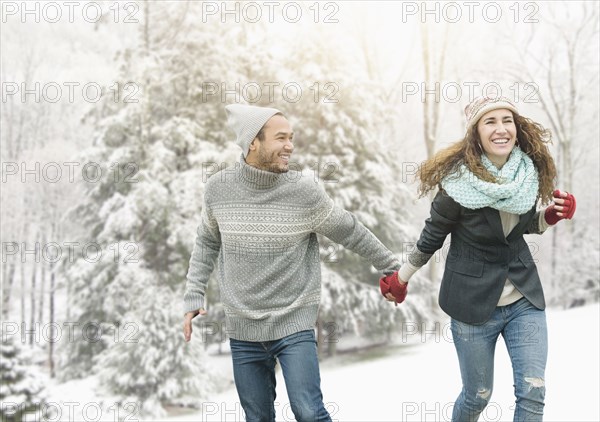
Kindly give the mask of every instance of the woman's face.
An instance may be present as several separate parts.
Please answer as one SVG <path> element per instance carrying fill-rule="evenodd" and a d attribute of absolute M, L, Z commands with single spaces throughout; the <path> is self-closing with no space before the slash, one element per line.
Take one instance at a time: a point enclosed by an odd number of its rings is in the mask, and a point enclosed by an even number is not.
<path fill-rule="evenodd" d="M 497 109 L 484 114 L 477 123 L 477 129 L 483 150 L 486 156 L 499 168 L 505 164 L 515 144 L 517 131 L 512 112 L 507 109 Z"/>

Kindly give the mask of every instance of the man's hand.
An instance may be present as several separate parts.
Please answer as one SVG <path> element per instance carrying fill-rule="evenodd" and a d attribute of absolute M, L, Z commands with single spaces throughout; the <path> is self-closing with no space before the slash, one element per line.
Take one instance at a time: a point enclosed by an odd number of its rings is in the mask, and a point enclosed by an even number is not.
<path fill-rule="evenodd" d="M 398 271 L 396 271 L 392 274 L 380 278 L 380 289 L 383 296 L 389 301 L 395 302 L 396 306 L 404 301 L 406 297 L 407 293 L 408 282 L 401 280 L 398 275 Z"/>
<path fill-rule="evenodd" d="M 207 313 L 208 312 L 204 309 L 202 308 L 197 311 L 193 312 L 189 312 L 185 314 L 184 319 L 184 324 L 183 328 L 185 341 L 188 342 L 191 340 L 192 328 L 192 319 L 196 317 L 198 315 L 206 315 Z"/>
<path fill-rule="evenodd" d="M 575 197 L 571 194 L 566 192 L 562 192 L 558 189 L 553 192 L 553 203 L 545 209 L 544 216 L 545 220 L 549 225 L 553 225 L 563 219 L 571 219 L 575 213 L 576 207 L 576 202 Z"/>

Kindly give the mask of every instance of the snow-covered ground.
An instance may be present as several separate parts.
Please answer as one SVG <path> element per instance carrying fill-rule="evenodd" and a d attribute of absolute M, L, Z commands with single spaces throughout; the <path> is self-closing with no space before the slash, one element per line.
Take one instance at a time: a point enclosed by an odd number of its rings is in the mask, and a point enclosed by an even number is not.
<path fill-rule="evenodd" d="M 339 421 L 449 421 L 454 400 L 460 389 L 459 370 L 449 330 L 442 322 L 437 330 L 427 338 L 415 335 L 389 349 L 368 352 L 359 357 L 355 355 L 341 355 L 333 359 L 326 359 L 321 366 L 322 386 L 325 401 L 333 419 Z M 599 341 L 600 337 L 600 307 L 597 304 L 565 311 L 547 310 L 549 333 L 549 355 L 546 376 L 547 393 L 546 398 L 545 421 L 600 421 L 600 408 L 598 402 L 600 395 Z M 514 406 L 512 371 L 504 343 L 500 339 L 496 353 L 495 384 L 491 402 L 480 421 L 512 421 Z M 202 405 L 204 412 L 174 412 L 160 421 L 242 421 L 243 415 L 236 392 L 233 386 Z M 55 402 L 78 402 L 78 406 L 71 405 L 73 413 L 63 410 L 61 421 L 76 421 L 97 420 L 95 406 L 88 406 L 86 417 L 81 412 L 85 403 L 100 403 L 93 393 L 93 382 L 89 380 L 58 385 L 53 389 L 52 397 Z M 288 401 L 282 376 L 279 371 L 277 378 L 277 421 L 294 421 Z M 215 358 L 215 365 L 222 371 L 231 372 L 230 355 Z M 124 407 L 118 410 L 120 416 L 129 416 L 129 421 L 141 420 L 134 409 Z M 115 420 L 117 409 L 113 406 L 111 411 L 104 411 L 100 420 Z"/>

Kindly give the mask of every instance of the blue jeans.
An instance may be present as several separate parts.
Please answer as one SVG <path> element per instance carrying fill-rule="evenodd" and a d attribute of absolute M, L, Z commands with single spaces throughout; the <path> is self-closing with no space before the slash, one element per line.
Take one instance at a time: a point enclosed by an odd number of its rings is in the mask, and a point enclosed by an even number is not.
<path fill-rule="evenodd" d="M 320 385 L 320 377 L 315 336 L 313 330 L 307 330 L 290 335 L 278 340 L 262 342 L 252 342 L 230 339 L 235 383 L 240 400 L 248 422 L 275 422 L 275 412 L 274 403 L 276 395 L 276 385 L 275 368 L 277 359 L 281 366 L 291 407 L 297 421 L 302 422 L 332 421 L 324 406 Z"/>
<path fill-rule="evenodd" d="M 512 364 L 516 405 L 513 421 L 542 421 L 544 404 L 545 390 L 544 376 L 548 350 L 547 331 L 545 312 L 536 308 L 524 297 L 517 302 L 496 308 L 489 321 L 481 325 L 471 325 L 452 319 L 451 329 L 460 367 L 463 388 L 454 406 L 452 421 L 477 421 L 479 416 L 490 400 L 493 387 L 494 356 L 496 344 L 500 333 L 504 338 Z"/>

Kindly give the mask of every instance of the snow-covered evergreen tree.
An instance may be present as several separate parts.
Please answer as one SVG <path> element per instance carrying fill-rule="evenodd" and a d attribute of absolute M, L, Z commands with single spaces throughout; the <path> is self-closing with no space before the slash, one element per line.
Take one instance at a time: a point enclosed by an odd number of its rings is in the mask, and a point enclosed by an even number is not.
<path fill-rule="evenodd" d="M 61 375 L 63 379 L 99 374 L 106 385 L 120 395 L 128 395 L 145 406 L 141 410 L 148 414 L 161 414 L 160 403 L 173 402 L 185 393 L 196 394 L 195 401 L 205 399 L 213 383 L 204 381 L 198 385 L 198 374 L 207 373 L 203 349 L 195 350 L 184 343 L 181 333 L 182 301 L 185 277 L 199 219 L 206 170 L 238 156 L 239 152 L 233 143 L 225 143 L 211 123 L 214 119 L 225 122 L 225 113 L 219 101 L 200 105 L 195 79 L 187 84 L 190 78 L 218 79 L 227 65 L 225 57 L 208 68 L 201 58 L 216 49 L 207 39 L 215 35 L 208 27 L 196 28 L 192 20 L 186 24 L 191 34 L 182 31 L 175 46 L 162 36 L 172 28 L 174 16 L 166 12 L 160 21 L 153 7 L 170 8 L 173 4 L 151 3 L 145 10 L 145 17 L 157 18 L 142 36 L 144 47 L 122 53 L 123 76 L 138 82 L 137 102 L 101 104 L 100 112 L 89 116 L 98 120 L 93 146 L 79 154 L 80 163 L 98 163 L 101 169 L 99 178 L 86 184 L 86 194 L 72 210 L 71 216 L 80 220 L 88 227 L 87 240 L 99 246 L 99 259 L 79 259 L 69 267 L 66 275 L 71 291 L 70 312 L 79 330 L 93 322 L 102 329 L 101 341 L 89 341 L 79 332 L 69 341 L 62 344 Z M 118 330 L 133 321 L 141 327 L 149 325 L 148 318 L 160 307 L 166 314 L 154 321 L 161 329 L 145 328 L 142 337 L 144 344 L 125 344 L 113 341 Z M 120 353 L 129 348 L 128 355 L 135 356 L 139 365 L 128 364 Z M 168 371 L 158 370 L 160 359 L 170 362 Z M 118 379 L 111 376 L 116 367 L 120 371 Z"/>
<path fill-rule="evenodd" d="M 79 212 L 96 214 L 96 223 L 93 227 L 96 241 L 102 248 L 101 259 L 96 262 L 81 259 L 69 268 L 68 274 L 72 287 L 71 313 L 82 328 L 91 323 L 99 323 L 102 331 L 101 341 L 88 341 L 84 335 L 76 335 L 75 340 L 65 344 L 65 358 L 63 362 L 63 378 L 97 373 L 117 393 L 122 394 L 126 392 L 138 402 L 145 403 L 141 411 L 162 413 L 155 404 L 171 400 L 191 387 L 197 387 L 197 374 L 206 371 L 202 349 L 199 353 L 184 345 L 181 333 L 181 321 L 183 312 L 181 308 L 182 286 L 185 279 L 197 216 L 194 207 L 202 196 L 201 165 L 194 168 L 186 164 L 186 171 L 177 172 L 178 155 L 172 151 L 178 143 L 190 152 L 189 161 L 201 160 L 199 149 L 206 145 L 206 152 L 213 150 L 212 145 L 198 140 L 197 125 L 182 118 L 155 129 L 156 139 L 147 147 L 152 160 L 143 161 L 127 143 L 117 148 L 109 148 L 104 141 L 93 151 L 90 160 L 97 162 L 112 162 L 111 155 L 115 161 L 139 163 L 139 171 L 131 178 L 137 181 L 119 186 L 107 198 L 100 192 L 113 190 L 111 176 L 93 188 L 88 198 L 94 198 L 81 204 Z M 133 322 L 143 328 L 143 343 L 131 344 L 114 341 L 117 329 Z M 156 316 L 156 324 L 162 323 L 160 329 L 148 327 L 148 318 L 157 308 L 170 313 L 161 320 Z M 156 375 L 157 359 L 171 359 L 169 369 Z M 210 383 L 204 383 L 195 399 L 200 400 L 206 396 Z M 127 361 L 120 360 L 128 356 L 143 366 L 136 367 Z M 119 370 L 120 378 L 109 377 L 113 370 Z M 142 387 L 134 382 L 147 382 L 146 386 Z M 168 349 L 180 349 L 177 355 Z M 170 343 L 161 343 L 165 336 Z M 125 357 L 123 348 L 128 350 Z"/>
<path fill-rule="evenodd" d="M 114 344 L 98 356 L 96 364 L 101 382 L 124 403 L 133 402 L 139 405 L 140 416 L 149 416 L 160 417 L 166 415 L 161 406 L 177 404 L 189 406 L 199 405 L 202 398 L 207 398 L 215 389 L 216 375 L 206 367 L 199 368 L 198 362 L 204 354 L 200 342 L 193 342 L 183 345 L 181 329 L 181 311 L 171 305 L 181 298 L 168 287 L 159 288 L 142 292 L 135 302 L 146 303 L 144 307 L 137 305 L 124 315 L 125 324 L 122 331 L 114 340 Z"/>
<path fill-rule="evenodd" d="M 310 87 L 297 102 L 286 102 L 281 106 L 289 113 L 295 132 L 294 165 L 312 173 L 338 205 L 350 211 L 388 247 L 400 257 L 407 242 L 419 237 L 410 218 L 409 205 L 414 195 L 399 180 L 401 168 L 389 151 L 389 142 L 381 138 L 389 124 L 390 109 L 381 99 L 384 88 L 369 80 L 356 64 L 342 54 L 335 54 L 342 46 L 334 44 L 326 34 L 316 30 L 300 38 L 302 42 L 289 48 L 295 51 L 293 61 L 302 65 L 286 67 L 280 79 L 297 81 L 301 86 Z M 381 297 L 378 288 L 379 273 L 375 272 L 366 260 L 322 238 L 323 269 L 325 290 L 319 319 L 334 321 L 340 329 L 350 329 L 360 335 L 386 333 L 404 318 L 421 319 L 430 307 L 422 307 L 423 302 L 428 303 L 433 289 L 428 289 L 429 281 L 411 290 L 411 296 L 425 295 L 424 300 L 411 300 L 400 309 L 392 306 Z"/>
<path fill-rule="evenodd" d="M 586 305 L 598 302 L 600 299 L 600 283 L 599 279 L 600 269 L 600 264 L 598 260 L 600 253 L 598 242 L 597 235 L 588 229 L 588 227 L 576 227 L 573 237 L 578 243 L 577 253 L 571 254 L 563 259 L 559 258 L 557 266 L 557 272 L 559 277 L 561 286 L 568 286 L 568 288 L 561 287 L 561 294 L 554 297 L 549 301 L 552 305 L 557 305 L 563 308 L 569 308 Z M 556 227 L 549 229 L 551 230 L 556 229 Z"/>
<path fill-rule="evenodd" d="M 38 418 L 42 416 L 46 399 L 44 381 L 32 367 L 28 351 L 21 347 L 12 335 L 7 335 L 0 329 L 1 342 L 0 347 L 0 414 L 2 422 L 16 422 L 24 420 L 27 414 L 37 414 Z"/>
<path fill-rule="evenodd" d="M 67 278 L 71 291 L 71 315 L 80 328 L 93 321 L 102 327 L 102 341 L 85 341 L 85 336 L 75 335 L 75 340 L 62 345 L 62 378 L 100 374 L 106 385 L 121 395 L 131 394 L 146 405 L 146 413 L 161 414 L 160 408 L 150 404 L 153 399 L 165 403 L 184 393 L 186 388 L 162 390 L 175 381 L 196 389 L 193 378 L 206 371 L 204 360 L 181 343 L 182 355 L 173 361 L 170 373 L 158 371 L 150 362 L 157 362 L 159 346 L 166 334 L 154 328 L 144 333 L 144 340 L 151 348 L 112 342 L 117 328 L 131 321 L 146 324 L 144 317 L 155 310 L 154 295 L 161 294 L 171 301 L 170 305 L 180 313 L 186 273 L 200 215 L 204 184 L 210 173 L 237 162 L 240 152 L 225 124 L 226 118 L 222 95 L 207 95 L 215 86 L 207 82 L 225 83 L 227 90 L 250 81 L 259 84 L 271 80 L 286 80 L 286 72 L 264 48 L 265 42 L 259 26 L 196 25 L 192 15 L 186 17 L 170 3 L 146 3 L 143 15 L 151 20 L 151 25 L 143 25 L 141 48 L 125 51 L 119 56 L 124 78 L 137 82 L 139 102 L 115 103 L 107 101 L 90 117 L 97 120 L 93 147 L 80 153 L 80 162 L 99 164 L 102 170 L 99 179 L 86 185 L 86 195 L 70 214 L 89 228 L 88 239 L 101 246 L 100 259 L 80 259 L 68 268 Z M 365 93 L 337 104 L 273 103 L 287 113 L 298 131 L 297 168 L 314 172 L 324 186 L 340 205 L 353 212 L 393 250 L 399 252 L 405 233 L 401 190 L 394 182 L 395 174 L 391 160 L 377 143 L 377 127 L 381 122 L 380 105 Z M 333 298 L 347 304 L 334 316 L 355 330 L 381 320 L 380 311 L 388 316 L 384 321 L 392 321 L 402 314 L 379 296 L 376 284 L 379 276 L 364 259 L 335 249 L 340 260 L 330 260 L 329 270 L 346 280 L 371 283 L 371 287 L 351 284 L 337 293 L 347 296 L 344 300 Z M 352 71 L 324 63 L 319 66 L 308 65 L 289 73 L 290 77 L 323 81 L 331 73 L 342 86 L 354 87 Z M 121 355 L 127 347 L 134 347 L 139 365 L 128 365 Z M 161 328 L 172 324 L 181 329 L 176 317 L 163 316 Z M 357 306 L 366 296 L 368 312 L 356 312 Z M 214 284 L 209 293 L 208 311 L 216 298 Z M 209 390 L 207 385 L 195 399 L 200 400 Z M 322 309 L 324 316 L 333 309 L 325 304 Z M 306 58 L 317 58 L 316 47 Z M 146 387 L 135 383 L 146 379 Z M 235 102 L 229 95 L 225 102 Z M 168 337 L 174 344 L 178 337 Z"/>

